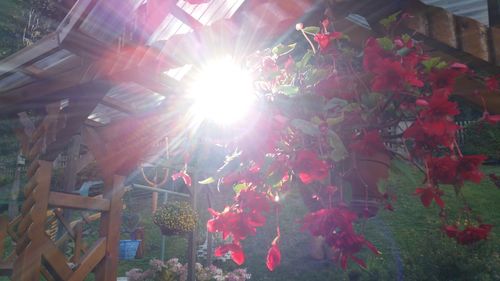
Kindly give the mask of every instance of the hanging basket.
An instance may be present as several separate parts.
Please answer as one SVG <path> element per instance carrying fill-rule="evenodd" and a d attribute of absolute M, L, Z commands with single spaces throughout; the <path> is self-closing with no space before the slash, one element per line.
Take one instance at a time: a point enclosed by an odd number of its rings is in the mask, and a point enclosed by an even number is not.
<path fill-rule="evenodd" d="M 186 202 L 182 202 L 174 201 L 175 202 L 170 202 L 158 208 L 153 217 L 153 221 L 160 229 L 163 235 L 171 236 L 172 235 L 184 235 L 194 230 L 197 224 L 198 218 L 197 214 L 190 204 Z"/>
<path fill-rule="evenodd" d="M 390 161 L 390 157 L 387 153 L 379 152 L 369 156 L 360 156 L 355 159 L 355 163 L 357 168 L 357 173 L 350 176 L 348 179 L 351 184 L 351 201 L 350 206 L 351 210 L 357 212 L 360 217 L 372 217 L 377 214 L 382 196 L 378 188 L 378 182 L 383 179 L 387 179 L 389 173 Z"/>
<path fill-rule="evenodd" d="M 160 230 L 162 234 L 162 235 L 169 236 L 185 236 L 185 235 L 189 234 L 189 232 L 176 229 L 172 229 L 165 226 L 159 226 Z"/>

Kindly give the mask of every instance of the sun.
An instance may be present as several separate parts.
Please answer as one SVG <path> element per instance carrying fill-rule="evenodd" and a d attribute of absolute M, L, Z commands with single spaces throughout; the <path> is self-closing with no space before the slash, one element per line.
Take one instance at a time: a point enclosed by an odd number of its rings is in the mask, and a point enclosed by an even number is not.
<path fill-rule="evenodd" d="M 191 114 L 198 120 L 208 120 L 224 126 L 229 126 L 243 119 L 248 116 L 252 107 L 256 101 L 255 91 L 253 85 L 253 79 L 251 74 L 234 61 L 231 57 L 227 56 L 210 62 L 201 67 L 200 71 L 193 77 L 193 81 L 188 89 L 188 95 L 192 102 Z"/>

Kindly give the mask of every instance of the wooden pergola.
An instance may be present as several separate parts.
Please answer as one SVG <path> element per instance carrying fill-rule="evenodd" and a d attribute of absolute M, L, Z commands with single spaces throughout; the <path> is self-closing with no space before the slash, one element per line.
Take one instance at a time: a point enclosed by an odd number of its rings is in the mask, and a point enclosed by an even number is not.
<path fill-rule="evenodd" d="M 394 2 L 389 0 L 373 1 L 380 7 L 388 7 L 375 16 L 369 14 L 369 8 L 352 4 L 364 1 L 328 1 L 300 0 L 213 0 L 206 4 L 194 5 L 175 0 L 124 1 L 120 0 L 78 0 L 55 32 L 0 62 L 0 117 L 20 120 L 16 132 L 22 147 L 22 154 L 28 159 L 27 182 L 22 189 L 25 198 L 19 215 L 12 220 L 0 219 L 0 245 L 8 234 L 16 244 L 14 252 L 5 259 L 0 247 L 0 273 L 10 276 L 12 280 L 38 280 L 42 276 L 48 280 L 82 280 L 93 271 L 97 280 L 116 280 L 119 232 L 125 178 L 140 162 L 144 155 L 160 140 L 176 133 L 167 115 L 175 108 L 169 107 L 168 97 L 182 92 L 182 82 L 171 73 L 180 75 L 182 66 L 196 64 L 222 48 L 228 52 L 250 52 L 291 31 L 304 14 L 320 15 L 329 4 L 335 16 L 334 28 L 350 35 L 353 44 L 362 47 L 367 38 L 379 34 L 378 20 L 394 12 L 395 7 L 386 4 Z M 456 16 L 443 9 L 425 5 L 418 1 L 409 1 L 407 9 L 414 16 L 403 29 L 416 34 L 416 38 L 424 42 L 431 54 L 452 61 L 459 60 L 492 74 L 500 74 L 500 24 L 494 20 L 487 26 L 467 18 Z M 104 188 L 102 195 L 88 198 L 74 193 L 76 176 L 92 159 L 96 160 L 103 174 Z M 487 99 L 490 113 L 500 113 L 500 93 L 488 91 L 481 81 L 461 79 L 456 93 L 475 103 L 481 104 L 473 90 L 477 89 Z M 51 183 L 53 162 L 68 145 L 70 160 L 64 172 L 63 190 L 53 190 Z M 92 246 L 84 247 L 81 228 L 91 220 L 99 220 L 99 238 Z M 67 233 L 61 236 L 50 235 L 47 230 L 48 212 L 61 224 Z M 64 213 L 68 210 L 87 210 L 93 213 L 73 223 Z M 68 257 L 58 247 L 70 238 L 75 242 L 74 252 Z M 22 112 L 34 112 L 44 118 L 32 125 Z M 349 13 L 359 13 L 368 20 L 369 26 L 350 17 Z M 498 6 L 491 5 L 493 19 L 498 19 Z M 90 148 L 87 154 L 81 155 L 81 143 Z"/>

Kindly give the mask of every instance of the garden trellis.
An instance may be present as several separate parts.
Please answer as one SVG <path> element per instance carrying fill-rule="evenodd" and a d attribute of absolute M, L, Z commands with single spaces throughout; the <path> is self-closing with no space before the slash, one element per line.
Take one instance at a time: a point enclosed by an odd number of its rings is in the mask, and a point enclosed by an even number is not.
<path fill-rule="evenodd" d="M 170 126 L 169 121 L 163 118 L 168 112 L 168 102 L 158 105 L 180 91 L 183 83 L 166 74 L 167 70 L 197 63 L 201 48 L 210 48 L 211 44 L 228 46 L 246 33 L 257 34 L 255 41 L 241 41 L 245 48 L 256 49 L 261 43 L 285 32 L 296 23 L 304 13 L 321 11 L 313 0 L 252 1 L 212 1 L 200 5 L 170 0 L 131 1 L 103 0 L 78 0 L 56 32 L 0 62 L 0 115 L 4 118 L 16 118 L 19 113 L 29 111 L 43 116 L 33 133 L 29 133 L 20 125 L 17 131 L 29 166 L 27 170 L 28 182 L 23 188 L 25 199 L 19 216 L 8 223 L 7 231 L 17 245 L 12 255 L 1 262 L 0 269 L 14 280 L 38 280 L 41 274 L 48 280 L 81 280 L 93 270 L 98 280 L 116 280 L 118 238 L 116 233 L 119 227 L 125 176 L 140 162 L 150 146 L 173 132 L 166 131 Z M 472 65 L 494 74 L 498 74 L 500 61 L 500 29 L 494 20 L 489 27 L 466 18 L 453 15 L 446 11 L 417 2 L 408 11 L 415 15 L 406 28 L 416 31 L 433 54 L 449 60 L 465 60 Z M 53 208 L 89 210 L 100 214 L 100 237 L 78 260 L 75 267 L 68 267 L 68 257 L 61 253 L 45 232 L 46 212 Z M 104 176 L 104 190 L 101 197 L 84 197 L 74 194 L 74 177 L 66 177 L 63 192 L 50 189 L 53 162 L 75 135 L 83 135 L 83 141 L 99 164 Z M 378 31 L 374 26 L 371 30 L 344 16 L 351 12 L 359 12 L 372 23 L 394 11 L 388 11 L 374 19 L 355 9 L 346 0 L 334 28 L 349 35 L 353 43 L 362 48 L 365 39 Z M 470 93 L 477 88 L 486 97 L 489 113 L 500 113 L 500 94 L 487 89 L 481 81 L 459 80 L 457 93 L 479 105 L 481 101 Z M 59 215 L 60 220 L 72 238 L 79 244 L 76 227 Z M 65 173 L 76 174 L 78 167 L 84 166 L 83 160 L 73 159 L 74 163 L 67 166 Z M 438 27 L 454 35 L 450 37 L 432 31 Z M 377 1 L 381 6 L 392 1 Z M 79 249 L 72 257 L 82 255 Z"/>

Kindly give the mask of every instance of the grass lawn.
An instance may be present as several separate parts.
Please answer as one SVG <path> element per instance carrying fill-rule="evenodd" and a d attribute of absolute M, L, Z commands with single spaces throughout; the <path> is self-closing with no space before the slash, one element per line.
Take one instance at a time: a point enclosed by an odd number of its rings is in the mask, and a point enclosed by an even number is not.
<path fill-rule="evenodd" d="M 498 209 L 500 198 L 500 189 L 496 188 L 487 178 L 479 185 L 466 185 L 464 192 L 474 210 L 480 213 L 485 222 L 494 225 L 493 232 L 489 241 L 466 247 L 457 245 L 454 241 L 444 236 L 439 230 L 438 208 L 434 203 L 428 208 L 423 207 L 418 197 L 412 195 L 419 179 L 404 175 L 393 174 L 385 185 L 397 194 L 397 200 L 394 205 L 395 212 L 381 211 L 377 217 L 368 220 L 358 227 L 364 227 L 366 237 L 375 244 L 382 253 L 379 257 L 365 251 L 361 256 L 367 261 L 368 269 L 362 269 L 353 263 L 346 271 L 342 271 L 337 264 L 329 261 L 315 261 L 308 258 L 309 248 L 309 239 L 307 234 L 300 231 L 300 227 L 297 221 L 305 214 L 306 210 L 299 195 L 293 191 L 283 199 L 286 203 L 280 218 L 282 237 L 282 265 L 273 272 L 269 272 L 264 264 L 268 247 L 275 234 L 275 218 L 270 216 L 267 226 L 259 231 L 257 236 L 248 238 L 245 242 L 246 258 L 245 266 L 252 275 L 252 280 L 265 281 L 281 281 L 299 280 L 309 281 L 334 280 L 500 280 L 500 226 L 500 216 Z M 146 251 L 147 257 L 141 260 L 121 261 L 119 271 L 120 276 L 133 267 L 145 268 L 150 258 L 159 257 L 160 251 L 160 237 L 158 229 L 148 221 L 146 225 L 147 241 Z M 167 242 L 167 258 L 174 257 L 185 258 L 186 241 L 181 238 L 170 238 Z M 448 206 L 454 207 L 461 203 L 454 197 L 452 187 L 447 187 L 444 198 Z M 500 173 L 500 167 L 485 166 L 483 170 L 487 174 L 491 172 Z M 229 270 L 235 268 L 233 262 L 229 261 L 221 266 Z"/>

